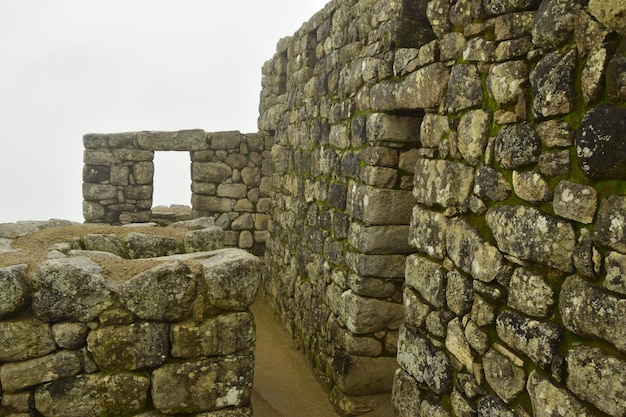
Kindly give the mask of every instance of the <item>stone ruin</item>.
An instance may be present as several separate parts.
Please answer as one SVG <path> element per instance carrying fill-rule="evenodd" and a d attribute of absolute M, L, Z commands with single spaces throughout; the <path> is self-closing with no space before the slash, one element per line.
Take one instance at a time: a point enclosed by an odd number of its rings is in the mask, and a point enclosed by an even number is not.
<path fill-rule="evenodd" d="M 151 220 L 151 156 L 161 148 L 191 152 L 193 212 L 223 219 L 230 246 L 256 247 L 265 264 L 262 285 L 273 307 L 324 383 L 336 408 L 345 415 L 365 411 L 363 396 L 390 391 L 397 416 L 626 416 L 626 177 L 626 4 L 620 0 L 333 0 L 290 37 L 279 40 L 275 56 L 264 64 L 258 133 L 252 136 L 258 145 L 243 146 L 241 140 L 220 141 L 221 133 L 188 132 L 143 132 L 85 136 L 84 209 L 86 221 L 122 223 Z M 242 174 L 260 168 L 259 177 Z"/>

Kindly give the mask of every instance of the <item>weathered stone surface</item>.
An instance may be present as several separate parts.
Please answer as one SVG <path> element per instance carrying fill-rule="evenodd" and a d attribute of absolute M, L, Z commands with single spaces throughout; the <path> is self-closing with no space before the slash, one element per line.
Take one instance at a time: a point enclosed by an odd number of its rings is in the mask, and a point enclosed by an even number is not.
<path fill-rule="evenodd" d="M 539 4 L 539 0 L 485 0 L 484 5 L 485 11 L 489 15 L 499 15 L 521 10 L 528 10 L 534 7 Z"/>
<path fill-rule="evenodd" d="M 446 272 L 441 265 L 419 255 L 411 255 L 407 258 L 406 265 L 406 284 L 417 290 L 427 302 L 436 308 L 441 308 L 445 306 L 446 276 Z"/>
<path fill-rule="evenodd" d="M 489 336 L 479 328 L 478 325 L 471 320 L 470 319 L 465 327 L 465 335 L 466 339 L 471 347 L 477 352 L 481 355 L 485 354 L 490 345 Z"/>
<path fill-rule="evenodd" d="M 86 324 L 77 322 L 64 322 L 60 323 L 56 323 L 52 325 L 52 333 L 55 341 L 60 348 L 74 350 L 84 346 L 86 342 L 86 337 L 89 330 L 88 326 Z"/>
<path fill-rule="evenodd" d="M 42 357 L 20 362 L 12 362 L 4 364 L 0 368 L 0 381 L 5 392 L 15 392 L 44 383 L 75 375 L 81 372 L 82 369 L 80 361 L 76 353 L 68 351 L 61 351 Z"/>
<path fill-rule="evenodd" d="M 576 145 L 580 168 L 591 178 L 598 180 L 626 180 L 626 109 L 606 104 L 600 104 L 586 113 L 576 136 Z"/>
<path fill-rule="evenodd" d="M 535 17 L 535 11 L 522 11 L 512 13 L 504 14 L 495 18 L 494 31 L 495 37 L 497 41 L 520 38 L 531 35 Z"/>
<path fill-rule="evenodd" d="M 490 62 L 494 61 L 495 57 L 495 51 L 497 47 L 497 42 L 491 41 L 486 40 L 482 38 L 473 38 L 468 41 L 462 54 L 464 60 L 469 61 L 475 61 Z"/>
<path fill-rule="evenodd" d="M 87 234 L 82 237 L 83 246 L 85 250 L 108 252 L 124 258 L 128 258 L 128 251 L 124 244 L 118 235 L 114 234 Z"/>
<path fill-rule="evenodd" d="M 173 255 L 182 252 L 182 245 L 177 239 L 165 236 L 164 236 L 132 232 L 126 236 L 125 241 L 128 248 L 128 254 L 131 259 L 148 258 Z"/>
<path fill-rule="evenodd" d="M 574 251 L 574 264 L 579 274 L 585 277 L 595 279 L 597 278 L 600 271 L 602 260 L 602 256 L 594 244 L 591 232 L 587 229 L 580 229 L 580 234 L 577 245 Z"/>
<path fill-rule="evenodd" d="M 471 370 L 473 369 L 474 358 L 469 344 L 466 339 L 464 330 L 459 317 L 457 317 L 448 322 L 445 342 L 445 346 L 450 353 L 455 356 L 458 361 L 464 365 L 466 369 Z"/>
<path fill-rule="evenodd" d="M 525 124 L 520 125 L 512 125 L 503 127 L 497 134 L 495 142 L 495 159 L 502 168 L 509 169 L 513 169 L 533 164 L 537 162 L 539 157 L 541 144 L 538 136 L 533 127 Z"/>
<path fill-rule="evenodd" d="M 479 295 L 475 295 L 472 307 L 471 314 L 471 320 L 479 326 L 484 326 L 493 324 L 495 322 L 496 314 L 496 310 L 495 306 L 491 305 L 487 300 Z"/>
<path fill-rule="evenodd" d="M 437 148 L 443 139 L 448 133 L 450 129 L 447 116 L 440 115 L 432 113 L 427 113 L 424 117 L 420 129 L 420 141 L 423 147 Z"/>
<path fill-rule="evenodd" d="M 524 389 L 526 385 L 526 376 L 524 370 L 510 361 L 507 357 L 503 355 L 494 349 L 490 349 L 483 357 L 483 362 L 486 380 L 500 398 L 508 404 L 512 403 Z"/>
<path fill-rule="evenodd" d="M 356 294 L 351 290 L 347 290 L 341 296 L 341 317 L 348 329 L 355 334 L 366 334 L 375 332 L 386 328 L 397 329 L 402 324 L 404 316 L 404 312 L 402 304 L 397 304 L 392 302 L 370 298 L 362 297 Z"/>
<path fill-rule="evenodd" d="M 594 218 L 597 206 L 597 194 L 594 188 L 580 184 L 567 181 L 562 181 L 556 186 L 553 204 L 555 214 L 565 218 L 588 224 L 592 223 Z"/>
<path fill-rule="evenodd" d="M 191 165 L 191 175 L 192 181 L 215 183 L 220 184 L 232 176 L 232 168 L 223 163 L 203 162 L 193 162 Z"/>
<path fill-rule="evenodd" d="M 561 290 L 559 302 L 559 310 L 566 328 L 582 336 L 592 336 L 601 338 L 613 344 L 621 351 L 626 352 L 626 300 L 612 294 L 588 283 L 574 274 L 566 279 Z"/>
<path fill-rule="evenodd" d="M 466 276 L 457 270 L 452 270 L 447 273 L 446 300 L 447 306 L 458 316 L 463 316 L 471 310 L 474 293 L 471 278 Z"/>
<path fill-rule="evenodd" d="M 528 83 L 528 69 L 524 61 L 511 61 L 498 64 L 491 66 L 487 80 L 487 85 L 492 96 L 500 106 L 503 106 L 515 103 L 518 99 L 519 95 L 523 92 L 522 87 Z"/>
<path fill-rule="evenodd" d="M 550 53 L 540 60 L 530 74 L 530 81 L 535 94 L 533 104 L 533 113 L 536 118 L 543 118 L 570 113 L 574 108 L 575 95 L 574 86 L 575 79 L 576 53 L 573 49 L 563 55 L 557 51 Z"/>
<path fill-rule="evenodd" d="M 532 202 L 543 202 L 552 200 L 553 195 L 548 182 L 544 179 L 540 173 L 532 171 L 519 171 L 515 170 L 512 177 L 513 185 L 516 195 L 524 200 Z"/>
<path fill-rule="evenodd" d="M 407 191 L 377 188 L 372 186 L 352 183 L 348 188 L 347 207 L 348 213 L 352 216 L 362 221 L 367 225 L 405 225 L 409 224 L 414 203 L 411 192 Z M 393 211 L 387 209 L 391 206 L 395 207 Z"/>
<path fill-rule="evenodd" d="M 160 411 L 167 414 L 178 414 L 199 413 L 207 411 L 212 411 L 231 406 L 243 406 L 248 404 L 252 387 L 253 363 L 252 356 L 227 356 L 187 362 L 167 364 L 154 371 L 151 392 L 152 400 L 156 408 Z"/>
<path fill-rule="evenodd" d="M 580 1 L 576 0 L 543 0 L 540 5 L 535 17 L 534 25 L 532 33 L 533 37 L 533 43 L 541 48 L 552 49 L 556 49 L 572 37 L 574 29 L 574 18 L 578 9 L 580 8 Z"/>
<path fill-rule="evenodd" d="M 430 334 L 443 339 L 446 337 L 446 332 L 448 323 L 453 319 L 454 315 L 450 312 L 446 310 L 441 309 L 430 312 L 426 319 L 426 329 Z"/>
<path fill-rule="evenodd" d="M 359 275 L 383 278 L 400 278 L 404 277 L 406 255 L 370 255 L 352 252 L 348 252 L 345 257 L 347 266 Z"/>
<path fill-rule="evenodd" d="M 478 404 L 478 417 L 518 417 L 514 411 L 501 400 L 499 398 L 492 395 L 487 395 L 480 400 Z"/>
<path fill-rule="evenodd" d="M 446 232 L 446 239 L 447 253 L 457 267 L 481 281 L 488 282 L 492 281 L 505 271 L 506 267 L 504 259 L 498 249 L 489 243 L 479 234 L 477 230 L 466 221 L 462 220 L 453 220 L 448 226 Z"/>
<path fill-rule="evenodd" d="M 566 386 L 575 394 L 584 400 L 589 402 L 602 411 L 612 416 L 623 416 L 626 412 L 626 362 L 611 356 L 601 349 L 584 346 L 573 347 L 568 353 L 567 358 L 568 377 Z"/>
<path fill-rule="evenodd" d="M 440 39 L 450 30 L 451 24 L 448 18 L 450 11 L 451 5 L 444 0 L 434 0 L 436 1 L 429 2 L 426 9 L 426 15 L 435 35 Z"/>
<path fill-rule="evenodd" d="M 191 358 L 205 356 L 228 355 L 253 348 L 256 338 L 256 334 L 252 315 L 248 312 L 222 314 L 216 317 L 209 318 L 202 322 L 179 322 L 170 326 L 170 331 L 172 347 L 172 357 Z"/>
<path fill-rule="evenodd" d="M 553 323 L 543 322 L 536 320 L 527 318 L 511 311 L 504 311 L 498 315 L 496 323 L 497 336 L 514 349 L 525 354 L 534 362 L 544 370 L 549 370 L 552 362 L 553 357 L 557 354 L 557 350 L 560 343 L 563 338 L 563 332 L 559 326 Z"/>
<path fill-rule="evenodd" d="M 502 174 L 492 168 L 484 166 L 482 166 L 477 169 L 475 178 L 473 191 L 475 195 L 493 201 L 505 201 L 509 196 L 511 191 L 511 187 Z"/>
<path fill-rule="evenodd" d="M 206 149 L 207 145 L 207 134 L 202 130 L 197 129 L 193 130 L 185 130 L 173 132 L 167 132 L 147 131 L 137 132 L 137 143 L 142 148 L 157 151 L 163 150 L 168 151 L 174 150 L 181 151 L 189 151 Z"/>
<path fill-rule="evenodd" d="M 182 320 L 189 313 L 196 294 L 196 281 L 194 276 L 182 261 L 174 261 L 161 264 L 138 275 L 122 284 L 119 290 L 119 298 L 123 305 L 139 317 L 145 320 L 170 321 Z"/>
<path fill-rule="evenodd" d="M 260 259 L 245 251 L 237 249 L 229 249 L 205 261 L 201 262 L 207 287 L 206 299 L 209 304 L 218 308 L 231 311 L 244 311 L 251 305 L 256 296 L 260 281 Z"/>
<path fill-rule="evenodd" d="M 586 57 L 590 51 L 604 42 L 608 34 L 608 33 L 601 24 L 584 10 L 579 10 L 574 19 L 574 30 L 578 52 L 584 57 Z"/>
<path fill-rule="evenodd" d="M 55 417 L 79 416 L 84 417 L 100 417 L 109 413 L 114 412 L 123 415 L 132 415 L 144 409 L 147 401 L 150 379 L 144 375 L 128 373 L 121 373 L 112 375 L 98 374 L 78 376 L 54 381 L 37 388 L 35 395 L 35 403 L 38 411 L 46 416 Z"/>
<path fill-rule="evenodd" d="M 16 312 L 25 307 L 29 299 L 29 293 L 26 281 L 26 273 L 27 265 L 16 265 L 3 268 L 0 268 L 0 318 L 10 314 Z"/>
<path fill-rule="evenodd" d="M 509 285 L 509 295 L 507 304 L 511 307 L 521 312 L 530 316 L 542 318 L 547 318 L 551 316 L 553 307 L 555 302 L 555 294 L 552 288 L 541 275 L 535 273 L 524 268 L 517 268 L 514 272 Z"/>
<path fill-rule="evenodd" d="M 604 286 L 606 289 L 626 295 L 626 255 L 615 252 L 609 252 L 606 256 L 605 260 L 606 278 L 604 282 Z"/>
<path fill-rule="evenodd" d="M 200 217 L 194 219 L 175 222 L 168 225 L 167 227 L 176 228 L 180 228 L 188 230 L 197 230 L 202 229 L 209 228 L 215 225 L 215 219 L 212 217 Z"/>
<path fill-rule="evenodd" d="M 392 403 L 395 414 L 399 417 L 414 417 L 420 408 L 421 400 L 422 398 L 418 383 L 414 378 L 402 369 L 397 369 L 395 374 L 392 392 Z"/>
<path fill-rule="evenodd" d="M 418 292 L 414 291 L 411 287 L 406 287 L 403 292 L 403 293 L 405 324 L 413 328 L 418 328 L 424 325 L 427 317 L 431 311 L 431 307 L 427 304 L 423 302 Z"/>
<path fill-rule="evenodd" d="M 353 247 L 366 254 L 388 254 L 409 253 L 415 251 L 409 244 L 409 226 L 366 226 L 359 223 L 351 223 L 348 240 Z"/>
<path fill-rule="evenodd" d="M 92 320 L 113 303 L 112 294 L 103 276 L 101 266 L 84 257 L 75 257 L 49 260 L 40 264 L 33 277 L 31 283 L 33 289 L 32 306 L 36 315 L 44 320 L 51 321 L 81 321 L 86 322 Z"/>
<path fill-rule="evenodd" d="M 592 417 L 591 412 L 585 407 L 568 391 L 555 385 L 547 378 L 543 376 L 536 371 L 532 371 L 528 379 L 527 385 L 527 389 L 531 399 L 534 416 L 539 417 L 550 417 L 554 416 L 573 417 Z"/>
<path fill-rule="evenodd" d="M 367 117 L 366 128 L 366 135 L 368 142 L 372 143 L 381 142 L 407 143 L 416 142 L 419 138 L 418 134 L 422 120 L 421 118 L 415 117 L 390 115 L 385 113 L 373 113 Z"/>
<path fill-rule="evenodd" d="M 601 203 L 597 221 L 594 231 L 594 241 L 600 244 L 609 246 L 621 252 L 626 252 L 626 197 L 614 195 L 605 200 Z"/>
<path fill-rule="evenodd" d="M 440 401 L 435 401 L 431 399 L 424 399 L 421 404 L 420 412 L 422 416 L 443 417 L 452 417 L 446 408 L 442 405 Z"/>
<path fill-rule="evenodd" d="M 542 153 L 539 158 L 539 162 L 538 164 L 540 173 L 548 177 L 565 174 L 569 172 L 571 167 L 571 157 L 569 151 L 565 149 L 565 151 L 549 152 Z"/>
<path fill-rule="evenodd" d="M 224 230 L 220 227 L 215 226 L 197 230 L 192 230 L 185 233 L 184 240 L 184 247 L 186 253 L 209 251 L 224 248 Z"/>
<path fill-rule="evenodd" d="M 370 395 L 376 393 L 381 393 L 388 392 L 392 389 L 394 373 L 398 366 L 395 358 L 381 357 L 375 358 L 371 357 L 351 355 L 342 351 L 337 351 L 333 357 L 332 363 L 333 379 L 342 392 L 347 395 Z"/>
<path fill-rule="evenodd" d="M 164 363 L 169 353 L 168 326 L 163 323 L 155 323 L 146 322 L 127 325 L 104 326 L 90 332 L 87 339 L 89 351 L 100 369 L 107 372 L 111 372 L 127 370 L 138 370 L 157 367 Z"/>
<path fill-rule="evenodd" d="M 457 146 L 459 151 L 463 157 L 469 164 L 474 166 L 478 164 L 483 157 L 488 140 L 488 136 L 491 120 L 491 115 L 489 111 L 480 109 L 469 111 L 461 117 L 457 130 L 458 134 L 457 141 Z"/>
<path fill-rule="evenodd" d="M 537 124 L 535 129 L 540 138 L 542 143 L 547 147 L 568 147 L 572 145 L 574 141 L 574 132 L 567 122 L 560 120 L 549 120 Z"/>
<path fill-rule="evenodd" d="M 436 63 L 424 67 L 410 74 L 400 82 L 388 81 L 384 81 L 372 87 L 370 93 L 370 102 L 368 107 L 363 103 L 359 104 L 359 108 L 370 108 L 375 111 L 383 111 L 409 109 L 419 109 L 436 108 L 442 101 L 448 84 L 449 76 L 449 70 L 441 63 Z"/>
<path fill-rule="evenodd" d="M 434 347 L 430 342 L 411 330 L 407 327 L 401 327 L 400 330 L 397 359 L 399 364 L 403 369 L 420 383 L 427 385 L 429 389 L 438 394 L 444 394 L 452 391 L 452 369 L 446 354 L 442 351 Z"/>
<path fill-rule="evenodd" d="M 590 13 L 599 21 L 609 28 L 618 32 L 622 35 L 626 35 L 626 24 L 624 21 L 624 15 L 626 12 L 626 3 L 622 0 L 617 0 L 613 2 L 606 2 L 599 0 L 591 0 L 588 5 Z"/>
<path fill-rule="evenodd" d="M 446 208 L 456 206 L 463 208 L 467 207 L 472 189 L 474 173 L 472 168 L 467 165 L 443 160 L 433 160 L 422 158 L 416 162 L 413 195 L 417 201 L 430 207 L 437 206 Z"/>
<path fill-rule="evenodd" d="M 581 80 L 581 87 L 583 95 L 583 98 L 588 105 L 598 98 L 604 85 L 605 71 L 609 58 L 610 53 L 606 45 L 601 45 L 591 51 L 588 59 L 582 71 Z"/>
<path fill-rule="evenodd" d="M 428 254 L 430 256 L 440 259 L 444 257 L 446 252 L 445 239 L 446 230 L 448 221 L 446 217 L 441 213 L 425 209 L 420 206 L 416 205 L 413 210 L 409 232 L 409 242 L 420 252 Z"/>
<path fill-rule="evenodd" d="M 626 100 L 626 41 L 622 40 L 618 48 L 618 49 L 608 63 L 606 71 L 606 78 L 607 94 L 611 101 L 617 104 Z"/>
<path fill-rule="evenodd" d="M 396 290 L 396 285 L 392 280 L 373 277 L 365 277 L 354 274 L 349 274 L 348 283 L 349 287 L 357 294 L 367 297 L 384 298 L 392 296 Z"/>
<path fill-rule="evenodd" d="M 499 249 L 511 255 L 524 259 L 532 260 L 568 272 L 573 270 L 572 254 L 576 244 L 574 231 L 571 224 L 553 218 L 532 207 L 497 206 L 488 210 L 486 217 L 487 223 L 497 242 Z"/>
<path fill-rule="evenodd" d="M 477 67 L 469 64 L 458 64 L 453 66 L 450 75 L 445 103 L 446 110 L 451 113 L 476 106 L 482 103 L 483 99 L 482 82 Z"/>
<path fill-rule="evenodd" d="M 0 361 L 19 361 L 43 356 L 55 350 L 56 346 L 49 325 L 33 318 L 24 318 L 16 320 L 10 320 L 0 321 Z"/>

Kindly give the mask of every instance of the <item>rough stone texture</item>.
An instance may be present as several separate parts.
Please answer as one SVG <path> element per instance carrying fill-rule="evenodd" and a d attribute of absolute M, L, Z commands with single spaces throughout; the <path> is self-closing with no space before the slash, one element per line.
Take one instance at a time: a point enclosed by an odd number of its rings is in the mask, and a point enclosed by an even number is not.
<path fill-rule="evenodd" d="M 492 96 L 500 106 L 516 103 L 519 95 L 523 93 L 522 87 L 528 83 L 528 70 L 525 61 L 511 61 L 493 65 L 490 69 L 487 78 L 487 85 Z"/>
<path fill-rule="evenodd" d="M 39 358 L 31 359 L 27 361 L 7 363 L 0 367 L 0 382 L 2 382 L 2 389 L 7 392 L 16 392 L 34 386 L 66 377 L 73 376 L 81 372 L 82 368 L 79 358 L 74 352 L 65 351 L 62 351 Z"/>
<path fill-rule="evenodd" d="M 409 232 L 409 243 L 415 247 L 418 251 L 440 259 L 443 258 L 446 252 L 445 241 L 446 230 L 448 221 L 444 215 L 437 212 L 424 209 L 416 205 L 413 210 L 411 225 Z"/>
<path fill-rule="evenodd" d="M 528 125 L 515 125 L 511 126 L 506 126 L 498 132 L 495 142 L 495 156 L 496 160 L 501 167 L 507 169 L 513 169 L 533 164 L 538 161 L 540 149 L 540 141 L 538 136 L 534 129 Z"/>
<path fill-rule="evenodd" d="M 492 168 L 488 167 L 479 167 L 476 173 L 473 191 L 477 196 L 493 201 L 501 201 L 505 200 L 509 197 L 511 190 L 511 186 L 505 179 L 503 175 Z"/>
<path fill-rule="evenodd" d="M 565 218 L 588 224 L 593 222 L 597 206 L 597 193 L 594 188 L 566 181 L 562 181 L 557 186 L 555 190 L 554 203 L 553 203 L 555 214 Z"/>
<path fill-rule="evenodd" d="M 28 301 L 28 292 L 25 273 L 27 265 L 16 265 L 4 268 L 0 268 L 0 318 L 22 309 Z"/>
<path fill-rule="evenodd" d="M 445 100 L 445 105 L 448 112 L 456 112 L 468 108 L 476 106 L 482 103 L 483 97 L 482 84 L 478 70 L 476 66 L 467 64 L 459 64 L 452 67 L 447 93 Z"/>
<path fill-rule="evenodd" d="M 395 414 L 399 417 L 414 417 L 420 408 L 421 400 L 421 393 L 417 381 L 410 375 L 401 369 L 397 369 L 395 373 L 392 394 L 392 402 Z"/>
<path fill-rule="evenodd" d="M 472 110 L 463 115 L 459 122 L 458 131 L 457 146 L 459 151 L 465 160 L 471 165 L 476 165 L 483 158 L 488 139 L 489 128 L 491 120 L 491 116 L 488 111 L 480 110 Z"/>
<path fill-rule="evenodd" d="M 403 310 L 402 305 L 382 300 L 362 297 L 356 294 L 352 290 L 348 290 L 341 295 L 341 316 L 345 322 L 346 328 L 355 334 L 367 334 L 382 330 L 386 328 L 395 329 L 399 328 L 403 321 Z"/>
<path fill-rule="evenodd" d="M 584 400 L 589 402 L 602 411 L 612 416 L 622 416 L 626 411 L 626 382 L 623 377 L 626 373 L 626 362 L 611 356 L 601 349 L 584 346 L 579 346 L 571 349 L 568 353 L 567 359 L 568 371 L 567 387 L 575 394 Z"/>
<path fill-rule="evenodd" d="M 542 318 L 547 318 L 552 314 L 552 310 L 555 302 L 555 292 L 542 276 L 526 269 L 522 268 L 517 268 L 514 272 L 510 282 L 509 291 L 509 295 L 507 304 L 511 307 L 521 312 L 530 316 Z"/>
<path fill-rule="evenodd" d="M 231 406 L 239 407 L 248 405 L 252 387 L 253 361 L 250 356 L 227 356 L 220 358 L 210 358 L 187 362 L 167 364 L 154 371 L 151 389 L 151 396 L 155 406 L 158 410 L 166 414 L 193 413 L 212 411 Z"/>
<path fill-rule="evenodd" d="M 176 239 L 164 236 L 133 232 L 128 234 L 125 239 L 128 250 L 129 257 L 132 259 L 143 258 L 148 258 L 173 255 L 182 252 L 181 243 Z"/>
<path fill-rule="evenodd" d="M 508 404 L 512 403 L 524 389 L 526 384 L 526 376 L 524 371 L 521 367 L 517 366 L 513 363 L 505 356 L 491 348 L 483 357 L 483 363 L 485 371 L 485 377 L 487 381 L 501 399 Z"/>
<path fill-rule="evenodd" d="M 592 416 L 591 412 L 576 399 L 576 397 L 566 390 L 557 386 L 548 379 L 537 372 L 538 371 L 532 371 L 528 379 L 527 388 L 531 399 L 534 415 L 538 417 L 551 417 L 556 415 L 566 417 L 588 417 Z"/>
<path fill-rule="evenodd" d="M 606 277 L 604 284 L 605 289 L 626 295 L 626 256 L 617 252 L 609 252 L 605 259 Z"/>
<path fill-rule="evenodd" d="M 426 301 L 435 308 L 442 308 L 445 303 L 446 275 L 445 270 L 437 263 L 431 261 L 426 258 L 419 255 L 411 255 L 407 258 L 405 275 L 407 285 L 417 290 Z"/>
<path fill-rule="evenodd" d="M 144 320 L 175 321 L 183 319 L 189 313 L 196 295 L 196 279 L 186 265 L 182 262 L 168 262 L 155 267 L 136 276 L 122 284 L 119 290 L 120 301 L 132 312 Z"/>
<path fill-rule="evenodd" d="M 184 241 L 184 248 L 186 253 L 210 251 L 224 248 L 224 230 L 220 227 L 214 226 L 196 230 L 191 230 L 185 234 Z"/>
<path fill-rule="evenodd" d="M 597 218 L 597 223 L 594 232 L 594 241 L 599 244 L 606 245 L 621 252 L 626 252 L 626 197 L 614 195 L 608 198 L 601 203 Z"/>
<path fill-rule="evenodd" d="M 618 0 L 614 2 L 608 2 L 608 3 L 598 0 L 591 0 L 589 3 L 589 12 L 599 21 L 608 27 L 618 32 L 622 35 L 626 35 L 626 25 L 623 20 L 624 14 L 626 11 L 626 3 L 622 0 Z"/>
<path fill-rule="evenodd" d="M 463 208 L 468 205 L 468 201 L 472 188 L 473 176 L 473 172 L 471 168 L 462 164 L 446 161 L 438 161 L 426 159 L 418 159 L 415 169 L 414 186 L 413 193 L 417 201 L 428 206 L 435 206 L 446 207 L 459 206 Z"/>
<path fill-rule="evenodd" d="M 52 325 L 52 332 L 55 342 L 60 348 L 73 350 L 82 347 L 86 344 L 86 337 L 89 330 L 88 326 L 86 324 L 77 322 L 66 322 L 62 323 L 57 323 Z"/>
<path fill-rule="evenodd" d="M 577 10 L 580 6 L 580 1 L 576 0 L 559 0 L 555 1 L 543 0 L 538 9 L 536 15 L 532 33 L 533 37 L 533 43 L 539 47 L 555 49 L 570 39 L 574 29 L 574 19 Z"/>
<path fill-rule="evenodd" d="M 563 323 L 566 328 L 582 336 L 593 336 L 606 340 L 623 352 L 626 352 L 626 325 L 625 321 L 626 301 L 610 293 L 592 285 L 574 274 L 566 279 L 562 288 L 559 301 L 559 310 L 563 318 Z"/>
<path fill-rule="evenodd" d="M 393 383 L 393 376 L 397 367 L 397 362 L 394 358 L 357 356 L 338 351 L 335 355 L 332 362 L 333 378 L 340 390 L 347 395 L 366 395 L 379 392 L 379 393 L 388 392 L 390 387 Z"/>
<path fill-rule="evenodd" d="M 37 269 L 31 283 L 33 289 L 32 298 L 32 306 L 36 315 L 44 320 L 51 321 L 69 320 L 74 321 L 90 321 L 107 308 L 113 304 L 112 294 L 103 276 L 101 267 L 87 258 L 80 257 L 62 259 L 54 259 L 43 262 Z"/>
<path fill-rule="evenodd" d="M 598 180 L 626 180 L 626 141 L 624 137 L 626 133 L 626 109 L 606 104 L 601 104 L 586 113 L 576 136 L 576 145 L 580 168 L 591 178 Z"/>
<path fill-rule="evenodd" d="M 570 113 L 574 108 L 574 99 L 575 95 L 574 86 L 575 76 L 576 52 L 572 50 L 564 54 L 557 51 L 553 52 L 542 58 L 531 72 L 530 77 L 530 81 L 532 86 L 535 91 L 535 97 L 533 103 L 533 114 L 538 118 L 542 118 Z"/>
<path fill-rule="evenodd" d="M 88 234 L 82 237 L 83 246 L 85 250 L 108 252 L 124 258 L 128 258 L 128 250 L 120 238 L 114 234 Z"/>
<path fill-rule="evenodd" d="M 486 217 L 487 222 L 501 250 L 514 256 L 548 265 L 566 272 L 573 270 L 572 257 L 575 241 L 574 232 L 571 225 L 549 216 L 532 207 L 498 206 L 488 211 Z"/>

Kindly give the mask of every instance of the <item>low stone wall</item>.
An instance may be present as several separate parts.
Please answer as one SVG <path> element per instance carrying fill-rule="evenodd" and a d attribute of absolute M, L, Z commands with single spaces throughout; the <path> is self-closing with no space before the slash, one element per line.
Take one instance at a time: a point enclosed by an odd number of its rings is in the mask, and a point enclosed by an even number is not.
<path fill-rule="evenodd" d="M 186 130 L 174 132 L 134 132 L 107 134 L 85 134 L 83 140 L 85 147 L 83 177 L 83 212 L 85 221 L 95 223 L 122 224 L 151 221 L 154 166 L 154 151 L 173 151 L 190 152 L 192 217 L 213 216 L 216 220 L 216 224 L 224 229 L 226 245 L 252 250 L 256 254 L 262 253 L 268 236 L 267 227 L 270 202 L 271 144 L 267 136 L 256 134 L 242 134 L 237 131 L 208 133 L 202 130 Z"/>
<path fill-rule="evenodd" d="M 0 268 L 0 415 L 7 416 L 83 417 L 192 415 L 199 417 L 248 417 L 252 415 L 250 403 L 254 363 L 255 329 L 253 317 L 248 309 L 255 298 L 260 279 L 260 259 L 240 249 L 224 249 L 208 252 L 197 252 L 224 238 L 211 227 L 188 232 L 183 241 L 145 233 L 130 233 L 122 239 L 116 235 L 86 235 L 74 244 L 73 251 L 68 243 L 57 246 L 30 276 L 24 264 Z M 147 258 L 143 263 L 157 264 L 127 279 L 123 279 L 124 265 L 117 263 L 117 269 L 110 270 L 112 260 L 121 262 L 120 254 L 134 259 Z M 184 247 L 191 253 L 152 258 L 177 252 Z"/>

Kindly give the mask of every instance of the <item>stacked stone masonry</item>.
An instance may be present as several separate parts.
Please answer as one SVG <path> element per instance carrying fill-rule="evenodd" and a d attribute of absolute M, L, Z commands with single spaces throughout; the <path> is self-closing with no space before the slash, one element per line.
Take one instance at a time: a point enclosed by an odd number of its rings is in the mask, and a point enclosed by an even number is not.
<path fill-rule="evenodd" d="M 152 221 L 152 208 L 154 165 L 154 152 L 169 151 L 189 152 L 190 158 L 192 217 L 214 216 L 217 225 L 225 230 L 225 245 L 251 250 L 257 254 L 262 253 L 268 236 L 267 225 L 269 217 L 271 171 L 270 138 L 259 134 L 242 134 L 237 131 L 208 133 L 202 130 L 187 130 L 175 132 L 154 132 L 150 131 L 109 134 L 88 134 L 84 136 L 83 203 L 84 218 L 87 222 L 117 224 Z"/>
<path fill-rule="evenodd" d="M 74 244 L 62 243 L 52 248 L 46 260 L 33 269 L 24 264 L 0 268 L 0 415 L 10 417 L 40 416 L 55 417 L 149 416 L 252 417 L 250 401 L 254 365 L 255 327 L 249 308 L 255 297 L 260 281 L 260 259 L 238 248 L 212 250 L 223 245 L 223 233 L 215 226 L 198 228 L 196 219 L 183 240 L 146 233 L 87 235 L 76 238 Z M 120 270 L 111 272 L 102 264 L 108 261 L 157 263 L 127 280 L 119 280 Z"/>
<path fill-rule="evenodd" d="M 626 2 L 610 0 L 337 0 L 332 1 L 294 34 L 278 43 L 275 56 L 264 65 L 259 124 L 260 133 L 273 138 L 272 203 L 264 285 L 277 311 L 319 375 L 323 375 L 335 405 L 346 413 L 359 409 L 358 396 L 393 389 L 393 404 L 398 416 L 626 416 L 626 155 Z"/>

